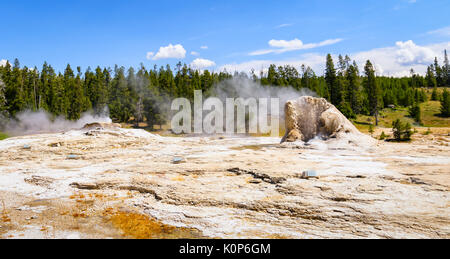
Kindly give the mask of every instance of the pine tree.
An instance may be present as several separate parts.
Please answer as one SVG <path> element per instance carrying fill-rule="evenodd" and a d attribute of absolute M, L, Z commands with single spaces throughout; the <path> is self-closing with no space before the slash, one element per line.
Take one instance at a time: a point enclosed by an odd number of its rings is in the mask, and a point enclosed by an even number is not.
<path fill-rule="evenodd" d="M 20 64 L 16 58 L 11 72 L 9 62 L 6 66 L 6 71 L 5 75 L 7 80 L 6 82 L 5 97 L 7 101 L 8 105 L 8 111 L 13 117 L 17 113 L 21 111 L 25 108 L 24 89 L 24 84 L 22 75 L 22 71 L 20 68 Z"/>
<path fill-rule="evenodd" d="M 349 88 L 347 79 L 348 69 L 348 64 L 346 60 L 341 56 L 343 55 L 339 55 L 338 72 L 337 71 L 336 88 L 338 93 L 337 96 L 339 103 L 338 108 L 346 117 L 351 118 L 356 118 L 356 116 L 348 100 L 348 98 L 349 92 L 348 94 Z"/>
<path fill-rule="evenodd" d="M 409 108 L 409 116 L 414 119 L 417 123 L 421 124 L 421 109 L 419 104 L 417 103 L 414 104 L 414 105 Z"/>
<path fill-rule="evenodd" d="M 68 102 L 67 107 L 67 119 L 72 120 L 76 120 L 80 119 L 82 112 L 83 112 L 84 102 L 83 90 L 79 76 L 75 77 L 74 72 L 69 64 L 68 64 L 66 68 L 64 73 L 63 80 L 65 88 L 66 96 Z"/>
<path fill-rule="evenodd" d="M 27 98 L 26 99 L 27 104 L 26 105 L 27 109 L 34 111 L 37 111 L 37 89 L 39 82 L 39 73 L 36 67 L 33 69 L 28 70 L 27 74 L 26 93 Z"/>
<path fill-rule="evenodd" d="M 446 90 L 448 89 L 444 89 L 442 96 L 441 105 L 441 115 L 445 117 L 450 117 L 450 93 Z"/>
<path fill-rule="evenodd" d="M 380 140 L 384 140 L 388 137 L 384 131 L 383 131 L 380 136 L 379 139 Z"/>
<path fill-rule="evenodd" d="M 6 88 L 5 85 L 2 80 L 2 73 L 1 68 L 3 67 L 0 67 L 0 130 L 3 130 L 3 127 L 8 124 L 7 123 L 9 115 L 7 109 L 7 101 L 5 96 L 5 92 Z M 3 139 L 5 136 L 2 137 L 1 131 L 0 133 L 0 140 Z"/>
<path fill-rule="evenodd" d="M 351 107 L 354 113 L 358 114 L 360 113 L 362 109 L 362 105 L 361 88 L 359 79 L 358 70 L 354 65 L 350 65 L 348 69 L 347 75 L 348 87 L 347 100 Z"/>
<path fill-rule="evenodd" d="M 394 139 L 397 141 L 406 141 L 410 140 L 413 133 L 411 129 L 411 125 L 408 123 L 403 123 L 399 120 L 401 119 L 398 119 L 394 121 L 392 125 L 393 127 L 392 132 L 393 130 Z"/>
<path fill-rule="evenodd" d="M 317 82 L 317 78 L 314 72 L 309 66 L 307 67 L 303 65 L 302 66 L 302 74 L 301 83 L 300 83 L 302 87 L 307 88 L 319 94 L 320 95 L 325 97 L 322 92 L 321 89 L 319 89 Z"/>
<path fill-rule="evenodd" d="M 342 55 L 339 55 L 338 58 L 338 72 L 337 70 L 338 75 L 340 75 L 344 76 L 345 73 L 347 69 L 347 63 L 345 59 L 344 59 Z"/>
<path fill-rule="evenodd" d="M 364 84 L 365 82 L 365 88 L 368 96 L 368 100 L 369 110 L 370 114 L 374 116 L 376 122 L 376 126 L 378 126 L 378 117 L 380 102 L 380 89 L 377 82 L 376 81 L 375 74 L 375 70 L 371 62 L 369 60 L 366 62 L 365 69 L 365 79 Z"/>
<path fill-rule="evenodd" d="M 439 87 L 444 86 L 444 76 L 443 71 L 438 62 L 438 60 L 436 56 L 435 58 L 434 65 L 435 79 L 436 77 L 437 86 Z"/>
<path fill-rule="evenodd" d="M 444 77 L 444 81 L 446 85 L 446 86 L 450 86 L 450 62 L 448 58 L 447 52 L 448 51 L 444 50 L 444 64 L 443 69 Z"/>
<path fill-rule="evenodd" d="M 148 126 L 153 130 L 155 125 L 161 125 L 165 123 L 164 116 L 169 108 L 164 100 L 165 97 L 159 90 L 156 70 L 150 70 L 147 76 L 148 82 L 147 89 L 148 89 L 146 98 L 143 100 L 144 114 L 146 118 Z M 198 71 L 196 71 L 198 77 Z"/>
<path fill-rule="evenodd" d="M 439 96 L 438 91 L 436 85 L 433 89 L 431 97 L 432 102 L 433 101 L 437 101 L 439 100 Z"/>
<path fill-rule="evenodd" d="M 276 66 L 273 64 L 269 66 L 267 77 L 267 83 L 270 85 L 276 85 L 276 81 L 277 75 Z"/>
<path fill-rule="evenodd" d="M 5 114 L 7 110 L 7 105 L 5 95 L 5 85 L 1 79 L 0 77 L 0 117 L 5 115 Z"/>
<path fill-rule="evenodd" d="M 335 105 L 339 105 L 341 101 L 341 89 L 339 89 L 340 85 L 337 81 L 336 71 L 334 65 L 333 58 L 332 60 L 331 54 L 328 54 L 326 60 L 325 80 L 329 90 L 330 94 L 330 99 L 331 103 Z"/>
<path fill-rule="evenodd" d="M 205 70 L 201 76 L 200 77 L 201 85 L 201 89 L 202 89 L 204 93 L 209 93 L 211 89 L 212 88 L 214 83 L 213 78 L 211 74 L 208 70 Z"/>
<path fill-rule="evenodd" d="M 67 110 L 69 106 L 68 100 L 68 96 L 65 89 L 64 83 L 64 79 L 63 75 L 59 74 L 56 78 L 56 80 L 55 84 L 53 88 L 53 93 L 52 107 L 51 112 L 55 115 L 59 115 L 67 117 Z"/>
<path fill-rule="evenodd" d="M 111 93 L 109 96 L 109 101 L 110 115 L 113 120 L 120 122 L 128 122 L 133 114 L 134 113 L 132 105 L 133 103 L 131 94 L 128 87 L 128 81 L 125 76 L 124 67 L 119 68 L 116 66 L 115 70 L 115 74 L 114 78 L 111 83 Z"/>
<path fill-rule="evenodd" d="M 136 77 L 136 84 L 134 88 L 135 93 L 134 104 L 135 107 L 134 111 L 134 115 L 136 126 L 140 126 L 139 125 L 140 122 L 144 121 L 145 113 L 145 108 L 144 104 L 145 100 L 149 97 L 149 86 L 150 82 L 148 77 L 148 73 L 142 63 L 139 71 L 137 72 Z"/>
<path fill-rule="evenodd" d="M 426 79 L 426 86 L 429 87 L 437 87 L 437 83 L 433 70 L 432 66 L 430 66 L 427 68 Z"/>
<path fill-rule="evenodd" d="M 51 98 L 51 91 L 51 87 L 49 83 L 49 70 L 50 70 L 48 65 L 47 62 L 44 62 L 40 75 L 40 77 L 36 92 L 35 101 L 36 110 L 52 110 L 48 106 L 47 104 Z M 49 98 L 46 97 L 50 96 Z"/>
<path fill-rule="evenodd" d="M 390 104 L 408 107 L 427 101 L 425 93 L 420 87 L 428 86 L 433 88 L 432 100 L 440 100 L 435 76 L 440 73 L 444 83 L 448 82 L 448 58 L 445 50 L 444 64 L 440 68 L 437 61 L 427 69 L 427 75 L 424 77 L 412 71 L 410 76 L 401 78 L 375 76 L 373 65 L 365 66 L 365 77 L 360 77 L 357 64 L 348 57 L 340 55 L 336 69 L 331 55 L 327 55 L 327 68 L 324 76 L 317 76 L 311 68 L 303 65 L 300 72 L 290 65 L 281 66 L 271 65 L 267 73 L 258 78 L 255 71 L 250 78 L 244 73 L 231 74 L 224 71 L 217 73 L 206 70 L 201 72 L 179 62 L 176 70 L 172 71 L 169 66 L 147 70 L 143 66 L 136 72 L 131 68 L 126 77 L 123 68 L 110 69 L 97 67 L 93 72 L 89 67 L 82 76 L 81 68 L 77 68 L 78 73 L 74 74 L 69 65 L 64 74 L 57 74 L 49 64 L 45 63 L 41 70 L 21 68 L 18 60 L 13 67 L 8 63 L 0 68 L 0 79 L 4 81 L 3 97 L 0 109 L 6 109 L 15 113 L 28 109 L 35 110 L 45 110 L 55 115 L 62 115 L 75 120 L 85 111 L 93 107 L 96 114 L 102 113 L 105 107 L 109 106 L 113 119 L 118 122 L 128 122 L 133 116 L 135 123 L 147 120 L 149 125 L 161 123 L 168 112 L 168 101 L 173 97 L 185 97 L 192 99 L 193 90 L 200 89 L 208 96 L 213 95 L 214 85 L 235 76 L 249 79 L 262 84 L 271 84 L 278 87 L 291 86 L 296 89 L 309 88 L 320 96 L 328 99 L 347 116 L 351 118 L 358 114 L 377 115 L 379 109 Z"/>
<path fill-rule="evenodd" d="M 105 75 L 105 71 L 104 71 L 99 67 L 97 67 L 95 71 L 95 75 L 93 75 L 93 81 L 92 85 L 90 98 L 94 111 L 95 114 L 99 114 L 103 113 L 105 108 L 107 105 L 108 95 L 107 88 L 108 78 L 106 78 L 110 76 Z"/>

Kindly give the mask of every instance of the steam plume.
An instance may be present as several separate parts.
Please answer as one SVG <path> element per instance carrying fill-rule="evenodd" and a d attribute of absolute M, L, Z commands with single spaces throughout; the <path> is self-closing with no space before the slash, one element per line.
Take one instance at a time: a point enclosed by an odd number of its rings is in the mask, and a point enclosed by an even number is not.
<path fill-rule="evenodd" d="M 10 135 L 15 136 L 34 134 L 63 132 L 74 129 L 79 129 L 88 123 L 99 122 L 110 123 L 112 122 L 109 117 L 109 113 L 107 109 L 101 114 L 95 115 L 91 112 L 83 113 L 80 119 L 76 121 L 70 121 L 61 116 L 55 118 L 47 112 L 41 110 L 36 112 L 29 111 L 25 111 L 18 114 L 15 119 L 10 119 L 1 129 Z"/>

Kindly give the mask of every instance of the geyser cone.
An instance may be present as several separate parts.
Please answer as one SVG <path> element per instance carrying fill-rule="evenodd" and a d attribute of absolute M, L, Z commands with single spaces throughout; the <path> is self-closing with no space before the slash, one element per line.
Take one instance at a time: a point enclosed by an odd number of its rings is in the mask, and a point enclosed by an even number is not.
<path fill-rule="evenodd" d="M 302 141 L 307 142 L 313 139 L 318 138 L 325 140 L 332 139 L 347 140 L 351 143 L 355 144 L 362 140 L 374 140 L 369 137 L 359 132 L 353 124 L 333 105 L 325 99 L 308 96 L 303 96 L 296 100 L 288 101 L 285 106 L 286 133 L 281 142 L 291 142 Z"/>

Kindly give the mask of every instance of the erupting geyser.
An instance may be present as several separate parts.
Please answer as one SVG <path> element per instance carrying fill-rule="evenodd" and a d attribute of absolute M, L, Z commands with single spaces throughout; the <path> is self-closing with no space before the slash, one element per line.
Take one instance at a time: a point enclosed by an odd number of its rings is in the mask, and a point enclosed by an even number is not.
<path fill-rule="evenodd" d="M 308 96 L 303 96 L 296 100 L 288 101 L 285 106 L 286 134 L 280 143 L 289 142 L 293 142 L 300 141 L 307 142 L 313 139 L 318 138 L 325 140 L 333 139 L 344 140 L 348 140 L 348 143 L 359 144 L 361 140 L 373 142 L 373 139 L 359 132 L 353 124 L 333 105 L 325 99 Z"/>

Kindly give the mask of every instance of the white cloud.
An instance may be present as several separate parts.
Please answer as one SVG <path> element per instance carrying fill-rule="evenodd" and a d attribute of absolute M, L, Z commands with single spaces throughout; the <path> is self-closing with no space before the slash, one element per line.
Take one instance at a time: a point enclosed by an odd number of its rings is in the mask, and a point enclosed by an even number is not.
<path fill-rule="evenodd" d="M 398 77 L 409 75 L 411 67 L 416 72 L 424 75 L 426 71 L 427 66 L 433 62 L 434 57 L 438 57 L 440 63 L 442 64 L 443 60 L 443 53 L 444 49 L 450 50 L 450 42 L 445 42 L 421 46 L 416 44 L 412 41 L 407 41 L 403 42 L 399 41 L 393 46 L 352 53 L 348 54 L 350 58 L 356 61 L 362 71 L 367 60 L 371 60 L 375 67 L 377 74 L 382 75 Z M 299 70 L 302 64 L 309 66 L 315 71 L 317 75 L 323 75 L 326 57 L 324 54 L 312 53 L 297 56 L 295 59 L 275 60 L 252 60 L 241 63 L 227 64 L 220 67 L 219 71 L 226 69 L 229 72 L 241 71 L 249 73 L 253 68 L 258 74 L 262 71 L 266 71 L 270 64 L 274 64 L 278 66 L 289 65 L 296 67 Z M 337 56 L 333 55 L 334 62 L 337 62 Z"/>
<path fill-rule="evenodd" d="M 208 46 L 201 46 L 200 48 L 204 50 L 208 49 Z"/>
<path fill-rule="evenodd" d="M 317 74 L 321 74 L 322 70 L 322 64 L 325 64 L 325 56 L 315 53 L 308 53 L 301 56 L 295 59 L 279 60 L 253 60 L 241 63 L 227 64 L 220 67 L 219 71 L 227 70 L 227 71 L 232 73 L 236 71 L 249 73 L 251 70 L 255 70 L 258 76 L 261 71 L 266 72 L 271 64 L 278 66 L 290 65 L 295 67 L 299 70 L 302 64 L 312 67 Z"/>
<path fill-rule="evenodd" d="M 302 41 L 298 39 L 295 39 L 290 41 L 282 40 L 270 40 L 269 43 L 270 46 L 273 47 L 287 49 L 297 49 L 302 47 L 303 46 L 303 42 Z"/>
<path fill-rule="evenodd" d="M 7 64 L 7 60 L 2 59 L 1 61 L 0 59 L 0 67 L 3 66 L 5 66 Z"/>
<path fill-rule="evenodd" d="M 397 11 L 408 7 L 408 5 L 411 5 L 417 3 L 417 0 L 401 0 L 403 1 L 399 3 L 394 6 L 393 9 L 395 11 Z"/>
<path fill-rule="evenodd" d="M 190 65 L 192 68 L 200 70 L 203 69 L 216 66 L 216 63 L 213 61 L 205 59 L 199 58 L 198 58 L 194 60 Z"/>
<path fill-rule="evenodd" d="M 148 52 L 146 56 L 146 57 L 148 60 L 152 59 L 153 55 L 154 57 L 154 52 Z"/>
<path fill-rule="evenodd" d="M 311 43 L 305 44 L 300 40 L 296 38 L 296 39 L 288 41 L 284 40 L 270 40 L 268 44 L 273 48 L 271 49 L 259 50 L 249 53 L 250 56 L 267 55 L 266 54 L 274 53 L 279 54 L 291 51 L 300 50 L 311 49 L 324 46 L 335 44 L 342 41 L 342 39 L 331 39 L 327 40 L 317 43 Z"/>
<path fill-rule="evenodd" d="M 164 47 L 160 47 L 159 51 L 155 54 L 153 53 L 155 52 L 148 52 L 147 55 L 147 59 L 157 60 L 162 59 L 170 59 L 172 58 L 177 59 L 181 59 L 185 58 L 186 54 L 186 51 L 182 45 L 180 44 L 175 45 L 169 44 L 170 45 Z"/>
<path fill-rule="evenodd" d="M 351 58 L 356 60 L 358 64 L 362 67 L 367 60 L 371 60 L 376 66 L 381 71 L 376 71 L 380 74 L 397 77 L 410 75 L 410 68 L 414 69 L 418 73 L 425 74 L 427 66 L 431 64 L 436 56 L 442 62 L 444 49 L 450 49 L 450 42 L 446 42 L 422 46 L 417 45 L 412 41 L 400 42 L 395 43 L 395 46 L 370 50 L 356 53 L 350 56 Z"/>
<path fill-rule="evenodd" d="M 195 51 L 193 51 L 192 50 L 191 55 L 195 56 L 199 56 L 201 54 Z"/>
<path fill-rule="evenodd" d="M 281 28 L 293 26 L 293 24 L 287 23 L 283 24 L 281 24 L 275 27 L 276 28 Z"/>
<path fill-rule="evenodd" d="M 441 28 L 440 28 L 436 30 L 431 31 L 430 30 L 427 34 L 443 36 L 450 36 L 450 26 L 445 27 Z"/>
<path fill-rule="evenodd" d="M 396 46 L 398 49 L 396 52 L 397 58 L 397 62 L 404 65 L 427 64 L 431 63 L 436 55 L 430 48 L 418 46 L 411 40 L 404 42 L 396 42 Z"/>

